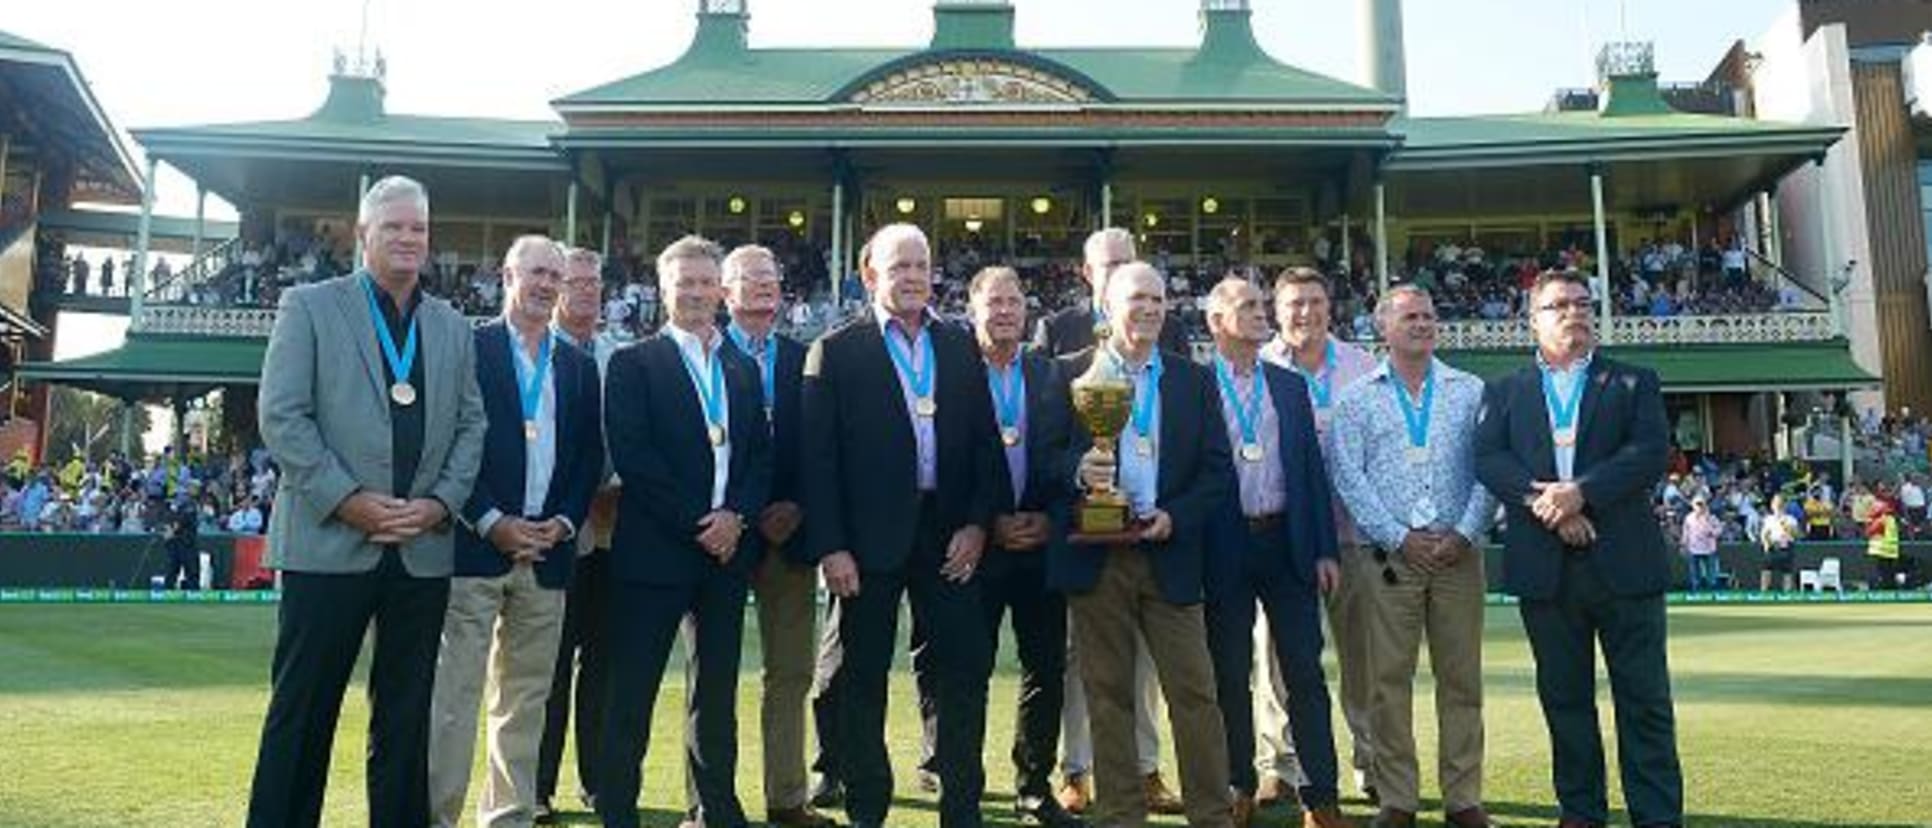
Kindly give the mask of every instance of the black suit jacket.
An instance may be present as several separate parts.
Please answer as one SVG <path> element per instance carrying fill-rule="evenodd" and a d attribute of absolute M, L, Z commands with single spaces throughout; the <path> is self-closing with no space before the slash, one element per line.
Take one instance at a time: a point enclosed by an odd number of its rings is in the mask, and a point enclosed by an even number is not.
<path fill-rule="evenodd" d="M 1315 583 L 1316 560 L 1337 558 L 1337 531 L 1334 521 L 1333 494 L 1321 451 L 1305 380 L 1296 373 L 1264 361 L 1259 363 L 1276 413 L 1279 453 L 1273 460 L 1281 464 L 1286 491 L 1285 516 L 1278 529 L 1286 555 L 1260 557 L 1248 556 L 1249 546 L 1234 463 L 1230 465 L 1228 493 L 1208 531 L 1209 594 L 1216 597 L 1222 588 L 1240 584 L 1246 573 L 1291 573 L 1309 584 Z"/>
<path fill-rule="evenodd" d="M 754 523 L 767 501 L 772 479 L 771 437 L 764 415 L 761 383 L 756 364 L 732 347 L 720 346 L 727 394 L 730 464 L 723 507 L 739 514 L 747 521 L 736 552 L 728 564 L 721 566 L 697 544 L 698 521 L 711 511 L 714 461 L 702 407 L 674 339 L 666 333 L 616 351 L 609 362 L 606 389 L 606 425 L 611 461 L 624 484 L 612 544 L 612 574 L 626 583 L 688 585 L 720 572 L 743 578 L 755 567 L 764 547 Z"/>
<path fill-rule="evenodd" d="M 1151 559 L 1164 599 L 1179 605 L 1202 602 L 1205 567 L 1205 528 L 1226 497 L 1233 479 L 1229 442 L 1221 419 L 1218 389 L 1206 369 L 1176 352 L 1162 352 L 1163 372 L 1160 383 L 1160 443 L 1157 506 L 1171 516 L 1174 531 L 1166 542 L 1142 545 Z M 1101 547 L 1057 543 L 1049 551 L 1047 583 L 1060 591 L 1085 592 L 1094 588 L 1109 550 Z M 1070 478 L 1081 456 L 1092 446 L 1092 436 L 1078 419 L 1071 425 L 1066 473 Z M 1095 351 L 1089 349 L 1060 359 L 1061 382 L 1068 386 L 1091 366 Z M 1062 521 L 1055 528 L 1062 535 L 1070 529 L 1070 522 Z"/>
<path fill-rule="evenodd" d="M 1054 523 L 1065 520 L 1073 493 L 1073 470 L 1067 463 L 1072 413 L 1066 386 L 1061 383 L 1054 361 L 1030 350 L 1022 352 L 1020 363 L 1026 386 L 1024 402 L 1027 426 L 1025 435 L 1026 477 L 1022 493 L 1001 503 L 997 513 L 1046 512 Z M 1011 552 L 990 543 L 980 566 L 983 575 L 996 576 L 1015 567 L 1044 568 L 1047 548 Z M 999 451 L 997 459 L 1002 480 L 1012 481 L 1004 449 Z M 1065 539 L 1057 533 L 1049 533 L 1048 547 Z"/>
<path fill-rule="evenodd" d="M 774 373 L 774 397 L 771 413 L 772 476 L 768 502 L 799 502 L 799 479 L 802 454 L 802 387 L 805 346 L 792 339 L 773 333 L 772 337 L 776 344 L 776 367 Z M 802 525 L 784 551 L 787 557 L 797 562 L 808 563 L 802 551 Z M 758 367 L 755 356 L 745 355 L 756 373 Z M 727 345 L 736 350 L 736 344 L 727 338 Z M 757 515 L 747 515 L 755 521 Z"/>
<path fill-rule="evenodd" d="M 1654 372 L 1610 359 L 1599 353 L 1592 359 L 1581 401 L 1573 479 L 1582 487 L 1586 514 L 1597 530 L 1597 542 L 1586 554 L 1610 589 L 1625 598 L 1661 593 L 1670 582 L 1667 550 L 1650 504 L 1651 491 L 1668 466 L 1668 429 L 1659 382 Z M 1531 513 L 1532 481 L 1556 481 L 1555 453 L 1539 369 L 1533 364 L 1487 385 L 1474 446 L 1477 477 L 1506 508 L 1504 589 L 1524 599 L 1549 599 L 1557 594 L 1565 552 L 1562 541 Z"/>
<path fill-rule="evenodd" d="M 1095 315 L 1090 304 L 1083 304 L 1066 308 L 1042 318 L 1036 327 L 1033 339 L 1033 348 L 1049 358 L 1059 358 L 1095 347 Z M 1170 312 L 1161 332 L 1159 348 L 1191 358 L 1191 349 L 1178 319 Z"/>
<path fill-rule="evenodd" d="M 494 577 L 510 572 L 511 561 L 472 527 L 493 509 L 511 517 L 524 517 L 524 495 L 527 458 L 520 397 L 507 324 L 499 319 L 475 331 L 476 370 L 487 422 L 482 463 L 475 486 L 463 509 L 463 525 L 455 540 L 455 575 Z M 556 398 L 556 458 L 541 517 L 562 516 L 583 532 L 588 508 L 603 471 L 600 387 L 596 363 L 589 355 L 559 338 L 552 344 L 551 368 Z M 567 540 L 549 550 L 534 568 L 539 584 L 557 590 L 566 587 L 575 555 L 576 539 Z"/>
<path fill-rule="evenodd" d="M 861 572 L 895 571 L 905 565 L 919 520 L 915 437 L 894 365 L 875 315 L 869 311 L 819 338 L 806 354 L 803 385 L 803 434 L 810 449 L 801 461 L 802 503 L 806 512 L 804 553 L 812 562 L 840 549 L 852 553 Z M 988 529 L 995 512 L 1012 498 L 1000 468 L 1000 443 L 978 348 L 970 332 L 934 319 L 929 321 L 937 373 L 934 387 L 937 495 L 940 528 L 948 535 L 969 524 Z"/>

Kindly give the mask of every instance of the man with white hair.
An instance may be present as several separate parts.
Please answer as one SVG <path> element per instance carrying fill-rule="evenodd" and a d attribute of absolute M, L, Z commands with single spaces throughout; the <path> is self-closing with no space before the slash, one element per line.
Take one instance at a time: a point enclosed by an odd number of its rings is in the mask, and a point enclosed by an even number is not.
<path fill-rule="evenodd" d="M 487 826 L 531 825 L 536 815 L 538 758 L 549 691 L 564 620 L 564 593 L 575 558 L 575 537 L 603 471 L 599 382 L 593 358 L 576 348 L 560 345 L 550 326 L 565 266 L 561 247 L 544 236 L 522 236 L 512 243 L 501 268 L 506 300 L 502 318 L 476 330 L 477 377 L 489 423 L 481 472 L 459 519 L 455 566 L 434 687 L 430 744 L 430 788 L 434 825 L 455 828 L 464 810 L 475 749 L 477 709 L 487 694 L 486 779 L 477 806 L 477 823 Z"/>
<path fill-rule="evenodd" d="M 839 703 L 837 737 L 847 812 L 855 828 L 884 824 L 894 787 L 884 734 L 888 678 L 903 594 L 928 623 L 937 708 L 936 757 L 942 826 L 978 826 L 985 780 L 981 757 L 992 646 L 986 635 L 976 571 L 999 505 L 1010 501 L 1009 485 L 999 470 L 1000 443 L 979 353 L 971 334 L 938 321 L 929 307 L 933 290 L 930 246 L 923 232 L 909 224 L 882 227 L 862 249 L 862 275 L 874 302 L 870 313 L 845 324 L 816 341 L 806 357 L 802 398 L 804 439 L 815 448 L 801 461 L 806 555 L 817 563 L 833 598 L 831 647 L 838 661 L 829 683 Z"/>
<path fill-rule="evenodd" d="M 251 793 L 248 825 L 264 828 L 319 825 L 340 704 L 370 625 L 377 629 L 369 679 L 371 711 L 366 773 L 371 825 L 418 828 L 431 822 L 427 778 L 431 691 L 454 557 L 452 519 L 468 500 L 480 466 L 487 419 L 476 378 L 474 337 L 468 322 L 445 301 L 423 295 L 418 279 L 430 246 L 427 192 L 416 181 L 393 175 L 375 182 L 359 204 L 357 230 L 363 241 L 363 262 L 356 273 L 284 292 L 264 360 L 258 403 L 260 433 L 285 475 L 272 511 L 269 564 L 284 573 L 270 697 Z"/>
<path fill-rule="evenodd" d="M 1085 373 L 1096 359 L 1112 361 L 1134 386 L 1130 419 L 1120 435 L 1116 461 L 1088 451 L 1094 437 L 1079 423 L 1073 428 L 1070 449 L 1079 453 L 1077 483 L 1088 490 L 1117 483 L 1132 509 L 1137 540 L 1116 545 L 1062 543 L 1049 548 L 1050 585 L 1067 593 L 1093 734 L 1096 793 L 1093 822 L 1102 825 L 1143 825 L 1148 804 L 1133 733 L 1136 637 L 1144 639 L 1166 697 L 1179 760 L 1188 824 L 1213 828 L 1232 826 L 1227 746 L 1206 634 L 1203 602 L 1206 521 L 1227 493 L 1233 474 L 1215 388 L 1203 369 L 1181 354 L 1157 349 L 1166 314 L 1164 281 L 1156 269 L 1138 261 L 1119 268 L 1108 281 L 1106 309 L 1112 322 L 1105 343 L 1062 359 L 1061 375 L 1069 381 Z"/>

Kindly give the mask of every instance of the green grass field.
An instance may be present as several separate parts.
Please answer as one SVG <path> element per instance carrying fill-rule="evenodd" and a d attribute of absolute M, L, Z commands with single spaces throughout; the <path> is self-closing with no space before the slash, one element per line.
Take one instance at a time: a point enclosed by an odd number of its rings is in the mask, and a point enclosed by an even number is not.
<path fill-rule="evenodd" d="M 241 824 L 266 691 L 267 668 L 275 618 L 270 606 L 0 606 L 0 826 L 225 826 Z M 1671 615 L 1676 696 L 1692 826 L 1932 826 L 1932 605 L 1677 607 Z M 1547 742 L 1534 697 L 1532 668 L 1515 611 L 1496 607 L 1488 617 L 1488 800 L 1505 826 L 1551 825 Z M 682 781 L 676 766 L 682 681 L 670 681 L 660 700 L 644 803 L 655 825 L 675 826 Z M 368 710 L 357 686 L 345 707 L 325 824 L 363 825 L 361 758 Z M 917 734 L 908 674 L 896 674 L 891 726 L 902 796 L 890 822 L 907 826 L 937 825 L 930 797 L 917 793 L 910 780 Z M 1015 673 L 1008 658 L 995 678 L 988 745 L 989 818 L 1006 825 Z M 756 682 L 741 685 L 746 746 L 739 784 L 750 816 L 763 815 L 755 737 Z M 1432 790 L 1433 738 L 1425 687 L 1418 689 L 1426 796 Z M 1263 813 L 1263 825 L 1286 825 L 1292 812 Z M 1368 815 L 1365 803 L 1349 802 L 1352 815 Z M 595 824 L 587 815 L 573 815 L 574 824 Z M 576 790 L 568 769 L 562 789 Z"/>

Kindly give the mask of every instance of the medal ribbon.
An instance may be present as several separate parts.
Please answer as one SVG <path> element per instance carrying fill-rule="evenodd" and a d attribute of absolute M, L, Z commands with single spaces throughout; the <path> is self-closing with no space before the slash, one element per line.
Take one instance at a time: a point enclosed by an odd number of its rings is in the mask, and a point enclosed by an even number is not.
<path fill-rule="evenodd" d="M 1237 391 L 1231 366 L 1218 353 L 1214 359 L 1215 370 L 1224 396 L 1233 401 L 1236 418 L 1244 445 L 1259 445 L 1255 429 L 1259 418 L 1261 398 L 1266 389 L 1265 380 L 1260 364 L 1256 365 L 1249 396 L 1244 399 Z"/>
<path fill-rule="evenodd" d="M 901 335 L 893 336 L 891 330 L 887 332 L 887 349 L 900 374 L 907 382 L 916 398 L 932 400 L 934 358 L 930 332 L 930 323 L 921 326 L 916 345 L 920 350 L 920 359 L 916 364 L 904 342 L 906 338 L 901 327 Z"/>
<path fill-rule="evenodd" d="M 1332 407 L 1333 375 L 1337 362 L 1337 354 L 1335 342 L 1331 339 L 1327 342 L 1321 368 L 1313 373 L 1304 370 L 1295 362 L 1291 352 L 1287 361 L 1290 368 L 1306 380 L 1314 407 L 1318 410 L 1324 410 Z"/>
<path fill-rule="evenodd" d="M 418 344 L 418 329 L 415 317 L 411 316 L 405 342 L 399 354 L 394 338 L 382 313 L 376 295 L 374 276 L 362 280 L 372 317 L 385 358 L 392 372 L 394 383 L 406 384 L 410 382 Z"/>
<path fill-rule="evenodd" d="M 546 332 L 542 339 L 534 368 L 526 373 L 516 330 L 508 329 L 508 341 L 520 396 L 522 418 L 526 424 L 534 424 L 537 419 L 543 385 L 550 368 L 553 337 Z"/>
<path fill-rule="evenodd" d="M 1415 448 L 1427 448 L 1434 391 L 1434 374 L 1433 363 L 1425 376 L 1419 405 L 1410 398 L 1405 383 L 1390 365 L 1386 367 L 1396 399 L 1404 418 L 1410 445 Z"/>
<path fill-rule="evenodd" d="M 760 363 L 762 386 L 765 406 L 770 409 L 775 403 L 775 381 L 776 345 L 775 336 L 769 333 L 765 336 L 759 353 L 753 353 L 749 335 L 735 323 L 727 327 L 727 333 L 738 348 L 748 356 L 752 356 Z"/>
<path fill-rule="evenodd" d="M 1558 394 L 1553 377 L 1555 372 L 1545 364 L 1541 369 L 1543 391 L 1552 421 L 1553 431 L 1562 432 L 1573 428 L 1580 406 L 1580 401 L 1586 384 L 1584 375 L 1577 376 L 1566 400 Z"/>
<path fill-rule="evenodd" d="M 1151 441 L 1152 420 L 1158 403 L 1159 384 L 1163 371 L 1161 355 L 1155 351 L 1146 367 L 1146 376 L 1137 389 L 1134 403 L 1131 414 L 1131 424 L 1133 429 L 1140 438 Z"/>
<path fill-rule="evenodd" d="M 1022 402 L 1025 396 L 1025 380 L 1020 361 L 1017 356 L 1012 364 L 1003 368 L 989 365 L 987 378 L 989 389 L 992 395 L 1000 427 L 1003 433 L 1006 429 L 1018 429 Z"/>
<path fill-rule="evenodd" d="M 681 345 L 677 350 L 689 374 L 698 388 L 703 410 L 703 414 L 709 426 L 720 428 L 725 427 L 725 416 L 723 411 L 725 386 L 722 365 L 722 355 L 715 353 L 711 353 L 709 377 L 708 382 Z"/>

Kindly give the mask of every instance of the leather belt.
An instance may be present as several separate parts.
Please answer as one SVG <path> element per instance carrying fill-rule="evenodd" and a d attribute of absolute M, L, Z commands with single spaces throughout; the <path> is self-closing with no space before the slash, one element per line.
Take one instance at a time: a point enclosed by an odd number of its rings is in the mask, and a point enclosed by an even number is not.
<path fill-rule="evenodd" d="M 1245 517 L 1246 524 L 1250 532 L 1257 533 L 1275 530 L 1284 523 L 1285 513 L 1281 511 L 1262 515 Z"/>

